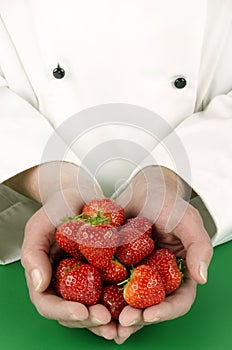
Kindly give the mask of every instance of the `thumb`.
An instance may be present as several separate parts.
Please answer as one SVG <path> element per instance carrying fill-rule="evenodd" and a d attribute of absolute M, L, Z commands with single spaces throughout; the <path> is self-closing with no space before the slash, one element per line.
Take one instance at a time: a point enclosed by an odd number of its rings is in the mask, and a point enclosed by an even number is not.
<path fill-rule="evenodd" d="M 187 250 L 186 259 L 187 265 L 190 273 L 192 277 L 197 283 L 204 284 L 207 282 L 208 274 L 208 268 L 210 264 L 211 258 L 212 260 L 213 250 L 211 244 L 206 240 L 208 239 L 201 239 L 201 240 L 193 242 L 189 246 Z"/>
<path fill-rule="evenodd" d="M 42 208 L 34 214 L 28 222 L 25 229 L 25 233 L 21 256 L 21 262 L 26 274 L 30 279 L 35 291 L 40 292 L 45 291 L 48 287 L 51 281 L 52 275 L 52 267 L 49 259 L 49 255 L 50 247 L 53 241 L 54 237 L 55 227 L 52 225 L 43 208 Z"/>
<path fill-rule="evenodd" d="M 182 219 L 181 225 L 177 225 L 175 229 L 175 235 L 179 238 L 183 245 L 185 249 L 186 253 L 186 261 L 189 272 L 193 279 L 198 283 L 203 284 L 207 282 L 207 278 L 208 268 L 210 264 L 213 254 L 213 248 L 212 243 L 208 234 L 203 224 L 203 222 L 198 212 L 195 208 L 189 206 L 189 207 Z"/>

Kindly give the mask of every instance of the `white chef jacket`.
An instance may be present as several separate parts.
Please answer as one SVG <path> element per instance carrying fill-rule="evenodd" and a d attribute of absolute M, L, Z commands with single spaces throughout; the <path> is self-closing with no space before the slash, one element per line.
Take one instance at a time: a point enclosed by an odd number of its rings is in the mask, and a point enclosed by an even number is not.
<path fill-rule="evenodd" d="M 24 170 L 48 160 L 62 159 L 81 164 L 97 145 L 113 145 L 112 140 L 119 146 L 118 140 L 144 148 L 149 156 L 144 162 L 139 158 L 143 165 L 155 163 L 174 170 L 189 183 L 202 200 L 215 223 L 217 231 L 212 239 L 214 246 L 232 239 L 232 217 L 230 209 L 232 194 L 232 144 L 231 140 L 232 122 L 232 0 L 196 0 L 192 1 L 178 0 L 88 0 L 82 1 L 64 0 L 0 0 L 0 182 Z M 113 107 L 136 106 L 154 116 L 151 128 L 155 129 L 157 120 L 162 120 L 166 126 L 156 138 L 143 128 L 135 127 L 129 123 L 117 123 L 117 116 L 109 115 L 98 128 L 91 126 L 86 134 L 77 130 L 78 141 L 66 137 L 70 119 L 80 113 L 80 125 L 87 123 L 93 107 L 97 111 Z M 114 164 L 108 163 L 95 171 L 102 185 L 110 177 L 113 181 L 130 176 L 139 169 L 139 164 L 127 162 L 127 166 L 120 166 L 118 158 Z M 52 73 L 58 63 L 65 71 L 64 79 L 56 79 Z M 173 151 L 176 157 L 182 153 L 189 163 L 187 168 L 181 165 L 182 157 L 173 162 Z M 61 152 L 49 152 L 49 143 L 52 138 Z M 180 89 L 174 85 L 177 78 L 184 79 L 187 85 Z"/>

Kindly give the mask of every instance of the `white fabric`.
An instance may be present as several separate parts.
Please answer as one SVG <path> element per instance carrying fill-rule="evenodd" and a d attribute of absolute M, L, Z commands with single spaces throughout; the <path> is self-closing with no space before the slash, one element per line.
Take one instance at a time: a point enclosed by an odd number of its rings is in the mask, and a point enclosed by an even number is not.
<path fill-rule="evenodd" d="M 176 134 L 183 144 L 189 160 L 191 172 L 191 186 L 196 190 L 214 219 L 217 227 L 217 233 L 212 240 L 214 245 L 220 244 L 232 239 L 232 219 L 230 206 L 231 194 L 232 165 L 229 160 L 232 154 L 232 144 L 231 140 L 232 122 L 232 94 L 215 97 L 210 103 L 204 112 L 196 113 L 183 122 L 175 129 L 175 133 L 170 134 L 164 141 L 157 146 L 153 152 L 153 156 L 159 164 L 167 167 L 178 173 L 185 180 L 189 182 L 188 174 L 186 174 L 184 167 L 176 167 L 175 159 L 173 159 L 171 150 L 175 144 Z"/>
<path fill-rule="evenodd" d="M 22 244 L 24 235 L 24 228 L 27 221 L 34 213 L 34 212 L 40 208 L 39 204 L 25 197 L 6 186 L 0 184 L 0 250 L 0 265 L 8 264 L 16 261 L 20 259 L 21 249 Z"/>
<path fill-rule="evenodd" d="M 176 135 L 189 162 L 188 176 L 178 169 L 179 175 L 186 179 L 203 200 L 217 226 L 217 233 L 213 239 L 215 245 L 231 239 L 232 223 L 228 210 L 232 193 L 228 182 L 232 177 L 231 155 L 232 151 L 230 142 L 232 109 L 230 92 L 232 88 L 232 34 L 231 30 L 232 0 L 160 1 L 156 0 L 135 1 L 129 0 L 90 0 L 82 1 L 70 0 L 68 4 L 62 0 L 39 1 L 31 0 L 0 0 L 0 112 L 0 162 L 0 182 L 41 162 L 61 158 L 80 164 L 95 146 L 113 139 L 135 142 L 150 152 L 158 164 L 174 168 L 163 149 L 157 142 L 164 140 L 166 145 Z M 84 133 L 70 146 L 70 136 L 64 130 L 70 117 L 91 107 L 113 103 L 136 105 L 159 115 L 168 124 L 155 137 L 144 130 L 123 125 L 113 127 L 110 114 L 108 122 L 97 130 L 93 128 Z M 109 178 L 109 188 L 113 189 L 117 180 L 129 176 L 137 164 L 127 164 L 116 161 L 111 164 L 103 164 L 100 170 L 95 168 L 101 185 Z M 66 70 L 65 79 L 55 79 L 51 73 L 58 63 Z M 187 84 L 184 89 L 176 89 L 172 83 L 178 76 L 185 77 Z M 52 137 L 62 150 L 45 153 Z M 156 129 L 156 117 L 152 126 Z"/>

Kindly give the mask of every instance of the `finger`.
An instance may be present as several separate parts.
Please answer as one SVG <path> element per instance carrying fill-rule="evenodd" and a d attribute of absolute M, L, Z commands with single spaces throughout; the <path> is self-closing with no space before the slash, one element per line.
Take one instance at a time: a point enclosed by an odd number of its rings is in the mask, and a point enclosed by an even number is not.
<path fill-rule="evenodd" d="M 197 285 L 195 281 L 189 278 L 187 278 L 184 285 L 177 289 L 173 294 L 169 296 L 162 302 L 160 304 L 149 307 L 144 310 L 143 315 L 144 322 L 151 323 L 155 323 L 173 319 L 181 316 L 187 313 L 190 309 L 195 299 L 196 293 L 196 287 Z"/>
<path fill-rule="evenodd" d="M 110 313 L 106 307 L 100 304 L 95 304 L 97 305 L 93 305 L 88 308 L 89 312 L 89 318 L 83 323 L 87 328 L 92 327 L 98 325 L 104 325 L 108 324 L 111 320 L 111 317 Z"/>
<path fill-rule="evenodd" d="M 39 209 L 30 220 L 27 225 L 25 231 L 25 236 L 22 248 L 21 261 L 26 273 L 29 275 L 33 285 L 36 291 L 42 291 L 46 290 L 50 283 L 52 274 L 52 269 L 50 261 L 48 256 L 51 244 L 54 238 L 54 226 L 50 222 L 43 209 Z"/>
<path fill-rule="evenodd" d="M 85 327 L 90 329 L 90 331 L 97 335 L 101 336 L 107 339 L 115 339 L 117 336 L 117 328 L 115 322 L 113 321 L 110 322 L 111 317 L 109 312 L 103 305 L 99 304 L 88 307 L 90 308 L 89 309 L 89 319 L 84 321 L 79 324 L 78 325 L 78 327 Z M 77 326 L 74 322 L 61 322 L 61 324 L 72 328 L 77 327 Z M 101 323 L 101 325 L 97 326 L 96 325 Z"/>
<path fill-rule="evenodd" d="M 29 289 L 30 297 L 38 312 L 44 317 L 49 319 L 67 321 L 79 321 L 81 322 L 89 318 L 89 313 L 87 307 L 80 303 L 75 302 L 67 301 L 55 295 L 51 287 L 46 292 L 40 293 L 35 291 L 34 288 L 31 288 L 29 283 Z"/>
<path fill-rule="evenodd" d="M 115 339 L 116 336 L 117 338 L 117 328 L 115 322 L 113 321 L 105 325 L 96 326 L 86 327 L 82 322 L 68 321 L 59 321 L 59 325 L 60 324 L 63 326 L 70 328 L 87 328 L 93 333 L 99 336 L 103 337 L 108 340 Z"/>
<path fill-rule="evenodd" d="M 75 320 L 71 319 L 64 320 L 60 323 L 70 328 L 89 328 L 96 327 L 104 325 L 109 324 L 111 320 L 111 316 L 108 310 L 104 306 L 100 304 L 96 304 L 89 307 L 88 308 L 89 316 L 81 322 L 75 322 Z M 77 321 L 81 321 L 79 320 L 77 319 Z"/>
<path fill-rule="evenodd" d="M 143 310 L 134 308 L 128 305 L 122 311 L 119 316 L 119 320 L 120 324 L 124 327 L 126 327 L 141 323 L 143 319 L 142 311 Z"/>
<path fill-rule="evenodd" d="M 58 319 L 58 323 L 63 326 L 69 328 L 86 328 L 81 321 L 59 321 Z"/>
<path fill-rule="evenodd" d="M 213 255 L 213 249 L 211 241 L 207 232 L 204 227 L 202 220 L 199 213 L 196 209 L 191 206 L 189 206 L 180 223 L 176 227 L 173 232 L 181 241 L 186 251 L 186 262 L 190 273 L 193 279 L 198 283 L 203 284 L 207 282 L 207 270 Z"/>
<path fill-rule="evenodd" d="M 103 337 L 108 340 L 111 340 L 116 338 L 117 336 L 117 329 L 116 325 L 114 321 L 111 321 L 111 322 L 105 325 L 95 327 L 91 328 L 89 328 L 90 331 L 95 334 L 99 336 Z"/>
<path fill-rule="evenodd" d="M 131 335 L 141 329 L 145 325 L 136 325 L 128 327 L 124 327 L 119 324 L 118 327 L 118 333 L 116 338 L 114 339 L 117 344 L 121 344 L 125 342 Z"/>

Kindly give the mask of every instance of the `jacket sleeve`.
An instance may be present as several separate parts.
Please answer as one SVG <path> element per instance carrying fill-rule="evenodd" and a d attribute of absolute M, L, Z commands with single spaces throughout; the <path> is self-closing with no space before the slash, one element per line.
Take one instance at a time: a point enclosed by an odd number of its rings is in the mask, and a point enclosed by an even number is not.
<path fill-rule="evenodd" d="M 152 153 L 152 157 L 158 165 L 166 167 L 177 173 L 181 178 L 187 182 L 200 197 L 205 207 L 211 215 L 216 227 L 216 231 L 212 238 L 212 242 L 214 246 L 223 243 L 232 239 L 232 217 L 231 212 L 232 190 L 232 143 L 231 139 L 232 131 L 232 92 L 225 95 L 220 95 L 213 98 L 204 111 L 195 113 L 181 123 L 162 141 L 156 146 Z"/>
<path fill-rule="evenodd" d="M 68 152 L 68 147 L 62 139 L 56 133 L 53 127 L 41 113 L 28 102 L 8 88 L 4 76 L 0 76 L 0 161 L 1 165 L 0 170 L 0 183 L 21 172 L 32 167 L 40 164 L 44 162 L 59 160 L 71 161 L 78 164 L 78 160 L 72 152 Z"/>

